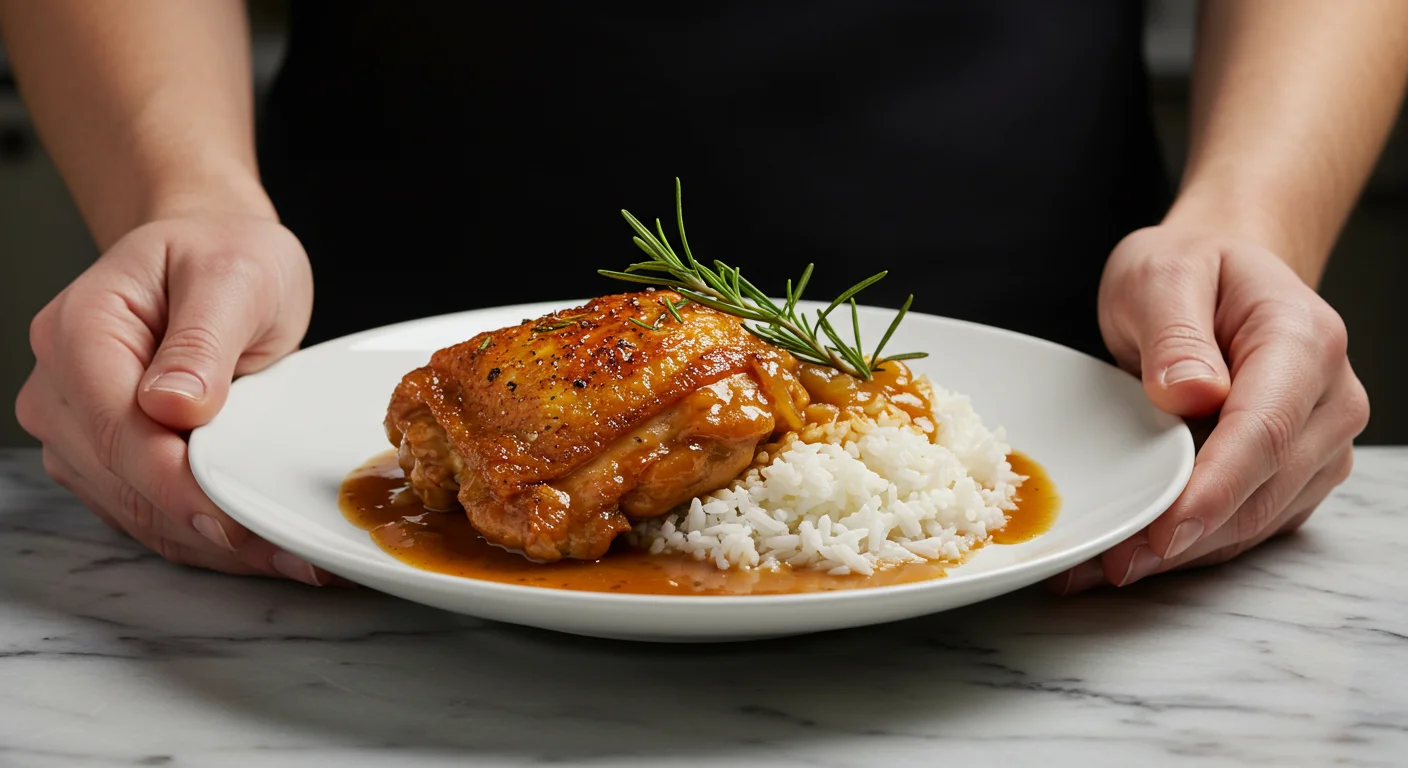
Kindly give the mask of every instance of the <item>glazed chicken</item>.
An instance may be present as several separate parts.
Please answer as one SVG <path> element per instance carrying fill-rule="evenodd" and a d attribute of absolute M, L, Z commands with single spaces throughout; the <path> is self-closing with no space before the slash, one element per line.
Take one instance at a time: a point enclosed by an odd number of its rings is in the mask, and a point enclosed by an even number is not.
<path fill-rule="evenodd" d="M 600 558 L 633 521 L 659 515 L 694 496 L 724 487 L 750 465 L 757 445 L 779 430 L 798 428 L 808 395 L 793 375 L 795 359 L 749 334 L 738 318 L 690 302 L 678 307 L 678 320 L 662 303 L 682 304 L 681 297 L 665 290 L 602 297 L 585 305 L 475 337 L 435 353 L 427 365 L 404 376 L 392 398 L 384 426 L 413 489 L 429 508 L 447 510 L 462 505 L 472 524 L 487 540 L 539 561 Z"/>

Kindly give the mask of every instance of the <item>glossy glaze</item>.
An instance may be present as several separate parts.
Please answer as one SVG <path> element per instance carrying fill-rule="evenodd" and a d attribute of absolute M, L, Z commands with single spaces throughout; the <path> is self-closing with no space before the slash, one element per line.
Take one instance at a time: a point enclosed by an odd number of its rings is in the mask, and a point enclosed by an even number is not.
<path fill-rule="evenodd" d="M 826 423 L 836 420 L 842 412 L 857 416 L 876 416 L 885 403 L 893 404 L 914 418 L 928 420 L 932 410 L 929 399 L 923 390 L 917 386 L 912 372 L 901 361 L 889 361 L 867 381 L 863 381 L 832 368 L 806 363 L 799 364 L 796 369 L 797 378 L 806 390 L 810 399 L 806 412 L 807 422 Z"/>
<path fill-rule="evenodd" d="M 604 296 L 581 306 L 478 335 L 434 353 L 428 364 L 405 375 L 390 400 L 384 427 L 415 492 L 428 507 L 442 509 L 464 508 L 476 529 L 493 542 L 543 561 L 600 559 L 634 520 L 659 515 L 682 500 L 723 487 L 749 464 L 755 446 L 774 433 L 777 425 L 795 426 L 806 395 L 791 375 L 792 357 L 746 331 L 740 319 L 661 291 Z"/>

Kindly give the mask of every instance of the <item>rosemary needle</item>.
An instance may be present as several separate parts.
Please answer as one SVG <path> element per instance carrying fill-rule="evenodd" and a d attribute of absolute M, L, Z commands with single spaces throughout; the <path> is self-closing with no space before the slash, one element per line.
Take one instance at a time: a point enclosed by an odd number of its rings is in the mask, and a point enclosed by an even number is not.
<path fill-rule="evenodd" d="M 683 258 L 673 249 L 658 218 L 653 232 L 625 209 L 622 215 L 636 233 L 632 240 L 650 259 L 629 265 L 624 271 L 598 270 L 604 276 L 626 281 L 669 288 L 687 299 L 751 322 L 744 326 L 760 339 L 786 350 L 802 360 L 831 367 L 866 381 L 888 361 L 926 357 L 927 352 L 900 353 L 881 358 L 881 353 L 912 304 L 913 294 L 906 300 L 870 357 L 863 353 L 855 295 L 886 276 L 882 270 L 844 291 L 824 310 L 817 310 L 813 320 L 798 311 L 796 306 L 812 274 L 814 265 L 808 264 L 795 287 L 790 279 L 786 286 L 786 301 L 780 306 L 740 274 L 739 268 L 714 260 L 712 268 L 697 261 L 690 250 L 684 228 L 681 185 L 676 178 L 676 214 Z M 850 306 L 854 343 L 843 340 L 829 318 L 834 309 L 848 302 Z M 672 317 L 683 323 L 675 305 L 668 301 L 663 302 Z M 638 325 L 654 330 L 652 326 L 634 320 Z"/>

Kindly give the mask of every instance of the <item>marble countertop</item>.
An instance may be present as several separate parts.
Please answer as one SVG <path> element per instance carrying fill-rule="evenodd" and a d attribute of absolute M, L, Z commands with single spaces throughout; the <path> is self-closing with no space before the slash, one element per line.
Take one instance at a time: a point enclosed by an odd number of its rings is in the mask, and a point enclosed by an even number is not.
<path fill-rule="evenodd" d="M 177 569 L 112 533 L 42 475 L 35 451 L 0 452 L 0 766 L 374 766 L 572 764 L 652 766 L 719 765 L 835 766 L 1034 765 L 1403 765 L 1408 746 L 1408 449 L 1364 449 L 1352 477 L 1298 535 L 1263 547 L 1224 567 L 1059 601 L 1036 589 L 945 614 L 883 626 L 760 643 L 716 646 L 659 646 L 591 640 L 478 621 L 365 591 L 315 588 Z"/>

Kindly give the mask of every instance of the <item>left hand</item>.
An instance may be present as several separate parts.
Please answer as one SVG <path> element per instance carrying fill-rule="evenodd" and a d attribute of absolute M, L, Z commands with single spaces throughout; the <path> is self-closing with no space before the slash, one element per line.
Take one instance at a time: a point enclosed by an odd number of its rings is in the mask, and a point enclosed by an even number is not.
<path fill-rule="evenodd" d="M 1223 562 L 1275 535 L 1296 529 L 1352 470 L 1351 442 L 1365 427 L 1369 414 L 1368 398 L 1348 361 L 1346 328 L 1339 315 L 1278 256 L 1250 241 L 1213 237 L 1162 226 L 1135 231 L 1116 246 L 1105 268 L 1099 293 L 1099 322 L 1105 342 L 1122 367 L 1141 376 L 1148 398 L 1163 411 L 1191 419 L 1219 413 L 1216 426 L 1198 452 L 1190 481 L 1172 507 L 1146 529 L 1100 556 L 1051 579 L 1050 587 L 1064 595 L 1107 583 L 1123 587 L 1156 572 Z"/>

